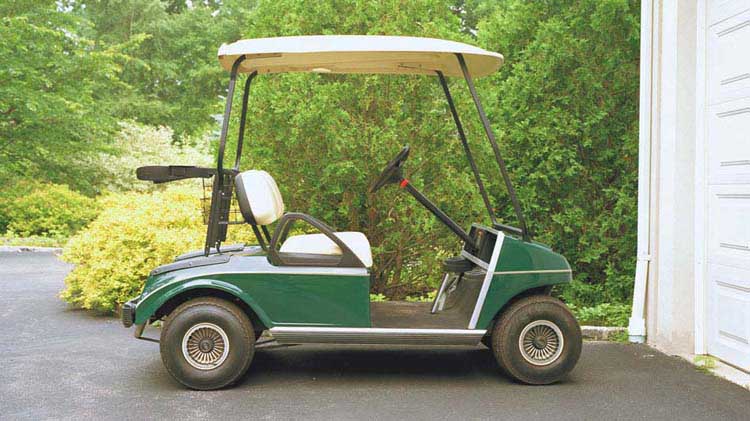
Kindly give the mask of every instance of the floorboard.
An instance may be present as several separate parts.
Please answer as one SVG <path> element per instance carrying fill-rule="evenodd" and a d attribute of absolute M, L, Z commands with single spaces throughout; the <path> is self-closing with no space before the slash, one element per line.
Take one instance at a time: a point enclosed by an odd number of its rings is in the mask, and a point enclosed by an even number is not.
<path fill-rule="evenodd" d="M 469 319 L 466 315 L 457 310 L 445 310 L 432 315 L 430 311 L 432 303 L 397 301 L 387 301 L 385 302 L 374 302 L 370 304 L 370 310 L 372 326 L 379 328 L 421 328 L 466 329 L 468 325 Z"/>

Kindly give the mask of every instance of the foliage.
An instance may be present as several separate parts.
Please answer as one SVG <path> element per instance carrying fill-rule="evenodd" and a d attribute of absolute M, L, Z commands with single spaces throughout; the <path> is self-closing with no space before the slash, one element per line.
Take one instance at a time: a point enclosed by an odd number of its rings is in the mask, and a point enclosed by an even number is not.
<path fill-rule="evenodd" d="M 433 290 L 424 295 L 412 296 L 408 296 L 404 298 L 408 302 L 433 302 L 437 294 L 437 290 Z"/>
<path fill-rule="evenodd" d="M 620 327 L 627 326 L 631 312 L 631 306 L 626 304 L 619 304 L 604 303 L 591 307 L 579 307 L 574 304 L 567 304 L 576 317 L 581 325 L 608 326 Z"/>
<path fill-rule="evenodd" d="M 66 185 L 85 194 L 152 188 L 134 180 L 132 170 L 139 165 L 177 163 L 202 165 L 209 162 L 205 152 L 216 112 L 221 112 L 227 74 L 216 64 L 216 47 L 239 38 L 310 34 L 394 34 L 438 37 L 473 43 L 504 54 L 507 62 L 497 75 L 476 81 L 535 237 L 568 257 L 576 275 L 573 283 L 560 291 L 565 301 L 589 308 L 601 302 L 629 303 L 635 257 L 638 65 L 638 2 L 634 0 L 495 0 L 413 0 L 299 2 L 295 0 L 210 0 L 190 3 L 179 0 L 62 0 L 55 2 L 12 0 L 0 4 L 0 146 L 0 233 L 11 223 L 4 209 L 25 179 Z M 375 194 L 366 193 L 369 184 L 404 143 L 413 147 L 406 169 L 409 180 L 461 224 L 488 222 L 436 78 L 411 76 L 354 76 L 291 74 L 259 77 L 253 85 L 243 168 L 265 168 L 278 179 L 289 210 L 308 212 L 339 228 L 364 231 L 373 245 L 376 275 L 373 292 L 390 297 L 424 296 L 439 280 L 440 260 L 458 252 L 458 240 L 409 196 L 389 186 Z M 452 92 L 500 220 L 513 224 L 515 217 L 463 82 L 451 81 Z M 124 277 L 82 262 L 81 268 L 102 279 L 79 279 L 68 298 L 94 308 L 107 308 L 136 288 L 133 279 Z M 124 230 L 126 225 L 143 228 L 139 213 L 105 207 L 105 219 Z M 129 197 L 152 204 L 161 195 L 176 195 L 179 188 Z M 142 275 L 147 265 L 168 257 L 148 254 L 144 266 L 126 266 Z M 106 228 L 100 224 L 90 244 L 104 245 Z M 133 231 L 134 239 L 151 244 L 151 233 Z M 101 301 L 92 290 L 96 284 L 104 287 Z M 106 248 L 107 258 L 113 261 L 118 250 Z M 126 195 L 106 197 L 105 202 L 125 199 Z M 170 230 L 167 215 L 162 218 L 163 230 Z M 133 245 L 122 237 L 117 244 L 123 247 Z M 77 248 L 83 250 L 83 236 L 77 236 Z M 173 255 L 179 244 L 164 253 Z"/>
<path fill-rule="evenodd" d="M 628 332 L 627 330 L 623 330 L 621 331 L 617 331 L 612 333 L 607 339 L 608 341 L 612 342 L 625 343 L 629 343 L 629 337 Z"/>
<path fill-rule="evenodd" d="M 709 355 L 695 355 L 693 362 L 697 370 L 706 374 L 711 374 L 717 366 L 717 359 Z"/>
<path fill-rule="evenodd" d="M 574 269 L 575 281 L 562 292 L 567 301 L 590 306 L 603 301 L 626 303 L 630 300 L 635 259 L 638 125 L 637 108 L 638 95 L 639 5 L 636 0 L 591 0 L 530 2 L 523 0 L 503 0 L 478 26 L 478 40 L 487 49 L 504 52 L 507 62 L 505 68 L 495 76 L 480 81 L 479 90 L 488 101 L 489 110 L 519 196 L 538 239 L 566 255 Z M 499 208 L 506 219 L 512 219 L 508 197 L 502 194 Z"/>
<path fill-rule="evenodd" d="M 49 184 L 33 188 L 26 186 L 13 192 L 19 195 L 12 197 L 3 197 L 0 220 L 5 222 L 7 231 L 13 236 L 27 237 L 32 236 L 39 236 L 57 238 L 66 238 L 95 218 L 98 211 L 95 201 L 72 190 L 66 185 L 59 185 Z"/>
<path fill-rule="evenodd" d="M 369 301 L 372 302 L 379 302 L 388 301 L 388 300 L 386 296 L 382 294 L 369 294 Z"/>
<path fill-rule="evenodd" d="M 357 230 L 365 233 L 373 247 L 376 274 L 373 291 L 396 298 L 430 289 L 439 281 L 440 260 L 458 251 L 459 241 L 412 197 L 390 186 L 374 194 L 368 193 L 368 186 L 404 144 L 413 148 L 405 169 L 411 182 L 464 225 L 482 219 L 482 205 L 474 187 L 442 93 L 435 78 L 416 76 L 382 76 L 287 74 L 257 78 L 253 88 L 250 106 L 258 117 L 248 120 L 244 167 L 266 169 L 277 179 L 289 210 L 309 213 L 342 230 Z M 467 40 L 459 31 L 459 23 L 446 2 L 435 0 L 372 2 L 365 9 L 359 2 L 346 0 L 310 3 L 286 0 L 259 2 L 251 17 L 247 37 L 328 33 L 359 34 L 405 34 Z"/>
<path fill-rule="evenodd" d="M 0 234 L 6 232 L 9 224 L 11 222 L 9 212 L 8 214 L 9 208 L 17 198 L 21 197 L 30 193 L 34 188 L 33 182 L 21 180 L 11 185 L 5 185 L 0 190 Z"/>
<path fill-rule="evenodd" d="M 186 2 L 154 0 L 79 0 L 74 2 L 76 13 L 93 23 L 85 33 L 96 41 L 96 50 L 106 49 L 113 44 L 131 45 L 127 52 L 133 59 L 123 67 L 122 78 L 132 89 L 123 92 L 116 105 L 116 111 L 119 116 L 155 126 L 170 126 L 180 138 L 202 132 L 214 121 L 210 116 L 221 111 L 220 95 L 225 87 L 226 73 L 217 65 L 216 54 L 219 45 L 238 40 L 252 3 L 245 0 L 201 1 Z"/>
<path fill-rule="evenodd" d="M 110 191 L 143 191 L 154 189 L 156 185 L 149 182 L 137 181 L 135 174 L 135 168 L 146 165 L 162 165 L 166 164 L 183 165 L 210 166 L 212 162 L 207 136 L 194 139 L 186 139 L 186 144 L 179 145 L 172 141 L 173 133 L 169 127 L 153 127 L 131 122 L 122 122 L 118 133 L 112 145 L 112 151 L 100 154 L 92 165 L 100 165 L 104 174 L 103 186 Z"/>
<path fill-rule="evenodd" d="M 139 293 L 148 274 L 154 267 L 170 262 L 177 254 L 202 248 L 205 232 L 200 211 L 200 204 L 196 190 L 183 186 L 147 193 L 133 192 L 106 196 L 101 199 L 102 212 L 97 219 L 71 239 L 65 247 L 62 258 L 76 265 L 65 279 L 66 288 L 61 295 L 63 299 L 76 306 L 103 312 L 113 312 L 116 307 Z M 233 238 L 249 242 L 255 239 L 246 230 L 234 230 Z"/>
<path fill-rule="evenodd" d="M 53 2 L 10 1 L 0 3 L 0 62 L 4 63 L 0 68 L 0 182 L 10 184 L 21 178 L 35 178 L 66 184 L 91 192 L 98 175 L 79 164 L 81 157 L 105 148 L 107 135 L 114 127 L 115 121 L 107 109 L 107 94 L 122 87 L 118 77 L 121 64 L 128 59 L 121 51 L 121 46 L 111 45 L 97 51 L 91 51 L 92 41 L 80 36 L 81 28 L 85 22 L 68 13 L 58 12 Z"/>

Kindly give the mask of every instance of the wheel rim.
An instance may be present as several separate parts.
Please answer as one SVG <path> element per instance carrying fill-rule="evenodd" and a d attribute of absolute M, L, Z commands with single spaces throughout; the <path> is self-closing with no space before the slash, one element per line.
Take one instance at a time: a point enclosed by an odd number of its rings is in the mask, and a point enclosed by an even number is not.
<path fill-rule="evenodd" d="M 564 345 L 564 339 L 561 330 L 555 323 L 545 320 L 538 320 L 528 324 L 522 331 L 519 337 L 518 344 L 521 354 L 527 362 L 537 366 L 543 366 L 551 364 L 559 358 L 562 353 Z"/>
<path fill-rule="evenodd" d="M 200 370 L 210 370 L 219 367 L 226 359 L 229 353 L 229 343 L 228 336 L 221 327 L 211 323 L 201 323 L 193 326 L 187 331 L 183 337 L 182 344 L 182 353 L 187 362 L 192 366 Z"/>

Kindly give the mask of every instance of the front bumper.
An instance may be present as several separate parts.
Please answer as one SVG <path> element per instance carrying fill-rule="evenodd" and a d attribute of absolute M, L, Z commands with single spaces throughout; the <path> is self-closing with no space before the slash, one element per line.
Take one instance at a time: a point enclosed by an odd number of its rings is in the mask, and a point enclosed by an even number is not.
<path fill-rule="evenodd" d="M 135 319 L 135 313 L 138 300 L 134 299 L 124 303 L 121 309 L 121 318 L 123 325 L 127 328 L 131 327 L 134 323 Z"/>

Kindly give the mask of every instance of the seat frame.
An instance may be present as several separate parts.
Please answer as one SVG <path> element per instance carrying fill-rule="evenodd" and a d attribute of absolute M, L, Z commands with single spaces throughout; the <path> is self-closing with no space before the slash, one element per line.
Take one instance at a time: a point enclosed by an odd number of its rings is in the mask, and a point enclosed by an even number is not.
<path fill-rule="evenodd" d="M 278 222 L 267 251 L 271 263 L 278 266 L 309 266 L 332 267 L 366 267 L 353 251 L 337 236 L 332 228 L 323 222 L 309 215 L 296 212 L 290 212 L 283 215 Z M 306 222 L 318 230 L 336 244 L 342 251 L 342 255 L 328 255 L 308 253 L 298 253 L 280 252 L 280 247 L 286 239 L 294 222 L 301 220 Z"/>
<path fill-rule="evenodd" d="M 238 172 L 236 181 L 232 180 L 235 190 L 241 213 L 246 222 L 250 224 L 263 250 L 267 252 L 269 260 L 274 266 L 306 266 L 329 267 L 358 267 L 366 268 L 366 266 L 344 241 L 337 236 L 332 228 L 323 222 L 307 214 L 295 212 L 284 213 L 276 222 L 276 228 L 273 235 L 269 234 L 266 224 L 261 224 L 256 220 L 251 201 L 245 191 L 244 184 Z M 336 244 L 342 251 L 341 255 L 333 255 L 309 253 L 293 253 L 280 251 L 281 244 L 285 241 L 294 222 L 301 220 L 306 222 L 318 230 Z M 276 186 L 276 194 L 280 194 Z"/>

